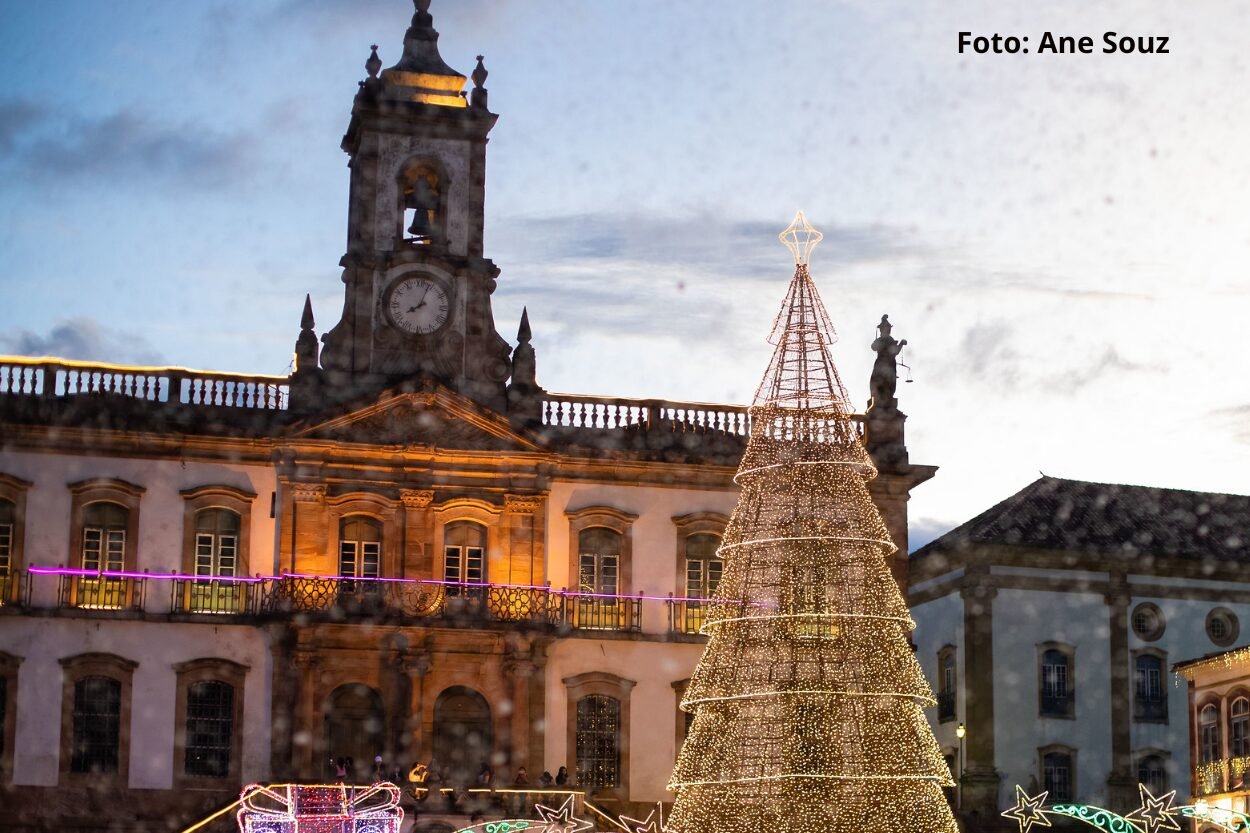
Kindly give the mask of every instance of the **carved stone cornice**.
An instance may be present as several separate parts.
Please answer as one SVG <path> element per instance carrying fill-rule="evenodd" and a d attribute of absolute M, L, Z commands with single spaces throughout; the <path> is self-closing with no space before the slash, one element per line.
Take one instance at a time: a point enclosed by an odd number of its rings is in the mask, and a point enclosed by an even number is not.
<path fill-rule="evenodd" d="M 424 677 L 432 668 L 432 657 L 426 653 L 420 653 L 416 654 L 408 654 L 402 657 L 400 661 L 400 665 L 403 672 L 411 678 L 420 679 Z"/>
<path fill-rule="evenodd" d="M 432 503 L 434 496 L 434 491 L 427 489 L 400 489 L 400 498 L 401 502 L 405 508 L 414 509 L 421 509 L 428 508 Z"/>
<path fill-rule="evenodd" d="M 293 482 L 288 486 L 295 501 L 305 503 L 323 503 L 327 495 L 327 483 L 315 483 Z"/>
<path fill-rule="evenodd" d="M 505 674 L 510 680 L 517 681 L 529 679 L 536 672 L 538 667 L 536 663 L 528 660 L 518 659 L 509 659 L 504 664 L 504 670 Z"/>
<path fill-rule="evenodd" d="M 547 498 L 543 495 L 527 495 L 505 494 L 504 506 L 505 512 L 521 514 L 530 513 L 540 510 L 544 505 Z"/>

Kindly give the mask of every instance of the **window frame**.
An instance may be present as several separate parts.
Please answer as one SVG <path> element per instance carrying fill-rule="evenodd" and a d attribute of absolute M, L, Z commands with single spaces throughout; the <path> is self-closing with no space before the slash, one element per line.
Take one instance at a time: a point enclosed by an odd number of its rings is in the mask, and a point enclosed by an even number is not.
<path fill-rule="evenodd" d="M 1214 607 L 1207 613 L 1204 625 L 1204 631 L 1208 639 L 1215 645 L 1221 647 L 1227 647 L 1233 645 L 1240 636 L 1240 622 L 1235 612 L 1226 607 Z M 1212 632 L 1212 622 L 1218 619 L 1222 619 L 1227 627 L 1227 632 L 1224 636 L 1217 638 Z"/>
<path fill-rule="evenodd" d="M 603 788 L 599 793 L 602 798 L 615 797 L 624 798 L 630 796 L 630 728 L 631 694 L 636 682 L 608 672 L 593 671 L 563 678 L 567 698 L 566 721 L 566 759 L 571 761 L 576 772 L 577 728 L 578 703 L 587 696 L 602 695 L 616 700 L 620 704 L 619 739 L 618 747 L 620 783 L 616 786 Z"/>
<path fill-rule="evenodd" d="M 251 515 L 252 506 L 257 497 L 255 493 L 227 485 L 210 484 L 183 490 L 179 493 L 184 498 L 182 572 L 186 575 L 195 575 L 198 536 L 197 529 L 197 518 L 200 512 L 213 509 L 222 509 L 235 513 L 239 519 L 239 531 L 236 545 L 235 576 L 249 576 L 251 571 L 250 557 Z"/>
<path fill-rule="evenodd" d="M 1129 618 L 1130 631 L 1140 640 L 1144 642 L 1156 642 L 1163 636 L 1166 630 L 1167 623 L 1162 611 L 1157 604 L 1150 602 L 1141 602 L 1134 607 L 1130 613 Z M 1138 615 L 1148 613 L 1155 617 L 1155 628 L 1145 633 L 1139 633 L 1135 625 L 1135 620 Z"/>
<path fill-rule="evenodd" d="M 688 554 L 687 546 L 690 538 L 697 535 L 708 534 L 717 536 L 722 543 L 729 518 L 721 512 L 701 511 L 671 517 L 676 530 L 675 565 L 675 584 L 676 596 L 689 597 L 687 582 Z M 720 559 L 723 565 L 725 559 Z"/>
<path fill-rule="evenodd" d="M 957 647 L 948 643 L 937 652 L 937 684 L 934 688 L 938 705 L 938 723 L 944 723 L 955 721 L 958 715 L 958 707 L 959 673 Z M 947 678 L 946 671 L 948 663 L 952 666 L 954 680 L 951 687 L 947 688 Z"/>
<path fill-rule="evenodd" d="M 1037 676 L 1037 711 L 1039 718 L 1056 719 L 1075 719 L 1075 692 L 1076 682 L 1075 647 L 1068 644 L 1051 641 L 1038 644 L 1035 668 Z M 1065 685 L 1064 708 L 1062 712 L 1055 710 L 1047 710 L 1046 705 L 1047 701 L 1053 702 L 1059 698 L 1045 696 L 1045 663 L 1046 655 L 1053 651 L 1066 656 L 1067 664 Z"/>
<path fill-rule="evenodd" d="M 1226 695 L 1227 703 L 1228 757 L 1235 758 L 1250 756 L 1250 692 L 1243 688 L 1238 688 Z M 1239 715 L 1234 713 L 1234 706 L 1239 703 L 1246 703 L 1246 711 Z M 1241 748 L 1239 753 L 1236 745 L 1238 741 L 1236 729 L 1239 723 L 1241 727 L 1240 740 Z"/>
<path fill-rule="evenodd" d="M 1038 783 L 1042 785 L 1042 789 L 1046 790 L 1051 794 L 1049 799 L 1052 803 L 1059 802 L 1071 802 L 1076 794 L 1078 781 L 1077 774 L 1077 749 L 1061 744 L 1052 744 L 1038 749 L 1038 772 Z M 1047 787 L 1046 778 L 1046 759 L 1051 755 L 1065 755 L 1068 759 L 1068 796 L 1056 795 L 1053 790 Z"/>
<path fill-rule="evenodd" d="M 566 510 L 565 515 L 569 525 L 568 570 L 566 586 L 570 589 L 575 589 L 579 586 L 580 568 L 580 532 L 593 527 L 604 527 L 621 535 L 621 550 L 618 561 L 617 574 L 618 578 L 617 595 L 624 597 L 632 594 L 632 529 L 638 515 L 604 505 L 595 505 L 576 510 Z"/>
<path fill-rule="evenodd" d="M 1168 672 L 1167 653 L 1153 648 L 1144 648 L 1132 652 L 1131 680 L 1132 678 L 1133 721 L 1140 723 L 1148 723 L 1165 724 L 1169 723 Z M 1158 663 L 1159 714 L 1142 714 L 1146 707 L 1138 705 L 1141 701 L 1138 677 L 1138 662 L 1145 658 L 1150 658 Z"/>
<path fill-rule="evenodd" d="M 128 511 L 123 548 L 123 570 L 133 572 L 138 570 L 138 548 L 141 499 L 146 488 L 119 479 L 109 478 L 97 478 L 68 484 L 71 495 L 71 516 L 69 546 L 70 558 L 68 564 L 79 566 L 83 563 L 85 514 L 88 506 L 96 503 L 107 502 L 117 504 Z"/>
<path fill-rule="evenodd" d="M 172 667 L 176 675 L 175 721 L 173 771 L 173 784 L 175 789 L 238 789 L 242 784 L 241 776 L 244 738 L 243 725 L 245 712 L 244 703 L 247 674 L 251 667 L 225 658 L 205 657 L 174 664 Z M 212 681 L 223 682 L 233 687 L 233 724 L 231 728 L 231 752 L 229 768 L 225 776 L 190 775 L 186 773 L 185 760 L 187 745 L 188 702 L 191 685 Z"/>
<path fill-rule="evenodd" d="M 1216 699 L 1210 699 L 1197 704 L 1195 719 L 1197 747 L 1197 761 L 1198 765 L 1214 763 L 1224 758 L 1224 736 L 1222 722 L 1221 704 Z M 1206 753 L 1208 746 L 1206 729 L 1212 729 L 1214 754 L 1209 757 Z M 1204 723 L 1204 715 L 1209 713 L 1214 715 L 1213 719 L 1208 723 Z"/>
<path fill-rule="evenodd" d="M 13 504 L 13 521 L 10 533 L 8 576 L 17 575 L 25 568 L 24 551 L 26 503 L 27 492 L 32 487 L 33 483 L 0 471 L 0 499 Z M 0 579 L 0 606 L 19 602 L 19 582 L 4 577 Z M 0 570 L 0 577 L 5 575 Z"/>
<path fill-rule="evenodd" d="M 1171 755 L 1167 750 L 1155 748 L 1145 748 L 1138 750 L 1135 754 L 1135 763 L 1134 772 L 1138 779 L 1139 783 L 1147 783 L 1141 776 L 1141 769 L 1149 758 L 1157 758 L 1160 762 L 1164 778 L 1162 789 L 1154 789 L 1151 785 L 1147 784 L 1155 795 L 1162 795 L 1168 791 L 1172 782 L 1171 761 Z"/>
<path fill-rule="evenodd" d="M 130 746 L 133 675 L 139 663 L 113 654 L 90 652 L 60 659 L 62 679 L 61 732 L 59 754 L 59 784 L 90 784 L 118 788 L 128 787 L 129 781 Z M 120 684 L 119 734 L 118 741 L 118 767 L 115 772 L 99 774 L 73 772 L 71 767 L 74 741 L 73 732 L 76 683 L 91 677 L 111 678 Z"/>
<path fill-rule="evenodd" d="M 489 527 L 473 519 L 463 518 L 443 524 L 443 541 L 441 553 L 441 572 L 439 576 L 442 581 L 459 584 L 484 584 L 489 582 Z M 448 543 L 449 532 L 454 534 L 458 529 L 473 529 L 480 537 L 480 545 Z M 475 581 L 469 578 L 469 566 L 471 550 L 478 550 L 478 577 Z M 449 553 L 453 548 L 457 550 L 456 557 L 456 578 L 449 578 Z"/>

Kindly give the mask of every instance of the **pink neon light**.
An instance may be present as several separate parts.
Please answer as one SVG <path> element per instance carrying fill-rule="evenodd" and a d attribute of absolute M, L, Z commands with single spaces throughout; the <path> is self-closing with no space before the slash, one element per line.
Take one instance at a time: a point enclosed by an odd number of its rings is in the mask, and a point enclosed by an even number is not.
<path fill-rule="evenodd" d="M 710 602 L 715 600 L 705 598 L 646 595 L 642 592 L 632 595 L 585 592 L 550 587 L 545 585 L 495 583 L 452 582 L 443 580 L 388 577 L 364 577 L 285 573 L 281 575 L 265 576 L 201 576 L 177 573 L 154 573 L 127 571 L 98 571 L 60 567 L 46 567 L 33 565 L 26 568 L 29 573 L 43 575 L 62 575 L 101 579 L 127 579 L 178 580 L 205 582 L 232 582 L 253 584 L 268 581 L 281 581 L 287 578 L 333 581 L 408 583 L 475 588 L 540 590 L 559 596 L 631 600 L 635 599 L 659 601 L 690 602 Z"/>

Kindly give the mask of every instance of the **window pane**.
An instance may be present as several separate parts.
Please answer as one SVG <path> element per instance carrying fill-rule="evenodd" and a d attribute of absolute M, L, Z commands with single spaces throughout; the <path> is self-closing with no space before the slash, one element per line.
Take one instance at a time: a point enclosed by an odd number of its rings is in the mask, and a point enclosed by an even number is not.
<path fill-rule="evenodd" d="M 579 700 L 576 709 L 576 766 L 579 785 L 602 787 L 620 786 L 620 702 L 613 698 L 602 695 L 590 695 Z"/>
<path fill-rule="evenodd" d="M 480 547 L 467 547 L 465 554 L 465 566 L 464 581 L 472 583 L 482 583 L 484 574 L 483 567 L 483 549 Z"/>
<path fill-rule="evenodd" d="M 1048 753 L 1044 758 L 1044 789 L 1049 792 L 1050 801 L 1071 801 L 1071 759 L 1069 755 L 1062 753 Z"/>
<path fill-rule="evenodd" d="M 444 563 L 444 581 L 453 582 L 457 582 L 461 581 L 461 548 L 458 546 L 445 546 Z"/>
<path fill-rule="evenodd" d="M 704 561 L 688 558 L 686 562 L 686 596 L 692 598 L 704 598 L 705 583 L 704 578 Z"/>
<path fill-rule="evenodd" d="M 1230 707 L 1230 737 L 1231 753 L 1233 757 L 1241 757 L 1250 755 L 1250 699 L 1239 697 L 1233 701 Z"/>
<path fill-rule="evenodd" d="M 361 542 L 360 561 L 357 574 L 361 577 L 374 578 L 379 577 L 380 551 L 380 544 L 376 542 Z"/>
<path fill-rule="evenodd" d="M 357 556 L 358 542 L 343 540 L 340 545 L 340 554 L 339 575 L 345 577 L 355 577 L 357 574 Z"/>
<path fill-rule="evenodd" d="M 186 710 L 186 745 L 184 765 L 186 774 L 195 776 L 222 777 L 229 775 L 234 724 L 233 703 L 233 687 L 219 680 L 193 684 L 188 689 Z"/>
<path fill-rule="evenodd" d="M 109 773 L 118 771 L 120 728 L 121 684 L 114 679 L 102 677 L 89 677 L 75 682 L 72 725 L 71 771 L 77 773 Z"/>
<path fill-rule="evenodd" d="M 11 501 L 0 500 L 0 572 L 8 572 L 12 566 L 12 556 L 13 534 L 15 519 L 15 507 Z"/>

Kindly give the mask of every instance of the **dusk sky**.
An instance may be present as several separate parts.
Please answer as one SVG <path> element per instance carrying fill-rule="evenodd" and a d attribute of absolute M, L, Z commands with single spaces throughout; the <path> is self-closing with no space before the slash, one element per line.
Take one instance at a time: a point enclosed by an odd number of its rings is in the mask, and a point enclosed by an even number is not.
<path fill-rule="evenodd" d="M 488 148 L 486 252 L 503 270 L 495 297 L 496 326 L 511 341 L 523 305 L 530 310 L 540 381 L 549 391 L 746 403 L 768 361 L 767 335 L 792 269 L 776 235 L 801 207 L 827 237 L 812 259 L 812 272 L 841 336 L 835 356 L 857 408 L 865 404 L 875 323 L 888 312 L 915 382 L 898 386 L 912 460 L 942 469 L 912 496 L 913 547 L 1046 475 L 1244 494 L 1250 490 L 1250 392 L 1242 327 L 1250 325 L 1250 65 L 1243 43 L 1250 3 L 1152 4 L 1065 2 L 753 2 L 433 0 L 443 59 L 466 75 L 484 53 L 491 109 L 501 115 Z M 304 294 L 311 293 L 320 334 L 338 321 L 348 172 L 339 144 L 371 42 L 389 67 L 400 56 L 410 0 L 61 1 L 8 5 L 0 35 L 0 352 L 276 374 L 288 372 Z M 958 55 L 957 32 L 1092 35 L 1091 55 Z M 1169 36 L 1169 55 L 1102 55 L 1102 32 Z"/>

